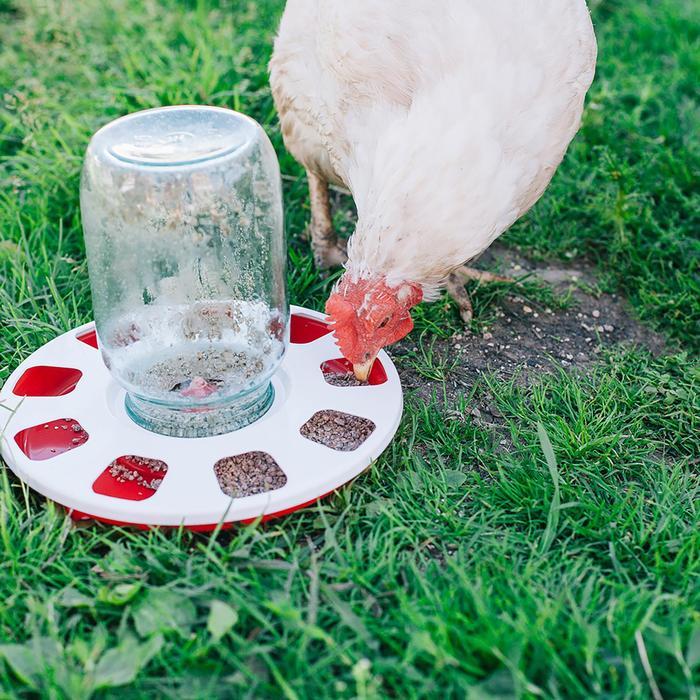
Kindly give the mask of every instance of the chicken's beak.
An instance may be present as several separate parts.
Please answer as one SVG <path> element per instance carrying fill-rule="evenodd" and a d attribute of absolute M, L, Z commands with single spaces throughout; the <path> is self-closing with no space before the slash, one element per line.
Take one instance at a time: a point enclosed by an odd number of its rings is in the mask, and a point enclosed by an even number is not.
<path fill-rule="evenodd" d="M 353 370 L 354 374 L 357 380 L 363 382 L 367 382 L 369 376 L 371 372 L 376 357 L 372 357 L 371 359 L 363 363 L 353 364 Z"/>

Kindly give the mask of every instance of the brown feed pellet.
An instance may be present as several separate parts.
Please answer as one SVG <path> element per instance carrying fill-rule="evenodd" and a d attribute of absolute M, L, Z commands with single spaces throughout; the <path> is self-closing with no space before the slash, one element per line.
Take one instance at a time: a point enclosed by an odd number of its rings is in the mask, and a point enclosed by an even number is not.
<path fill-rule="evenodd" d="M 360 447 L 376 428 L 375 424 L 368 419 L 334 410 L 327 409 L 315 413 L 300 429 L 301 435 L 308 439 L 339 451 L 351 451 Z"/>
<path fill-rule="evenodd" d="M 232 497 L 244 497 L 275 490 L 286 485 L 287 477 L 272 456 L 265 452 L 259 451 L 254 451 L 220 459 L 213 468 L 220 487 L 225 494 Z"/>

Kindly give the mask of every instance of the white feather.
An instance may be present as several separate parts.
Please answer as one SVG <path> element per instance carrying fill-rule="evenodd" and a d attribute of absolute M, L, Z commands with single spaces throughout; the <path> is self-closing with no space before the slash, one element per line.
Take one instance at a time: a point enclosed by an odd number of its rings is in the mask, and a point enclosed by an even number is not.
<path fill-rule="evenodd" d="M 584 0 L 349 0 L 288 0 L 271 64 L 271 80 L 287 147 L 308 168 L 350 188 L 357 204 L 358 224 L 349 246 L 348 272 L 355 277 L 385 276 L 391 285 L 407 281 L 420 283 L 430 298 L 452 270 L 481 253 L 537 201 L 547 186 L 580 124 L 585 95 L 592 81 L 596 58 L 595 36 Z"/>

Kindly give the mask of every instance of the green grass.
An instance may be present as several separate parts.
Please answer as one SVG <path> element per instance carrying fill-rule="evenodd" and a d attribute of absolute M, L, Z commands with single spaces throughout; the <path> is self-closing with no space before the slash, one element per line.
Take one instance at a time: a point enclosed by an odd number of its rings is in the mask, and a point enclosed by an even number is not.
<path fill-rule="evenodd" d="M 72 526 L 62 511 L 27 491 L 5 470 L 0 499 L 0 691 L 6 697 L 312 697 L 635 698 L 700 696 L 700 401 L 698 260 L 698 101 L 700 9 L 687 0 L 600 0 L 592 4 L 601 49 L 600 66 L 581 133 L 543 201 L 503 240 L 534 257 L 594 260 L 605 288 L 626 294 L 643 321 L 663 331 L 680 351 L 655 359 L 641 351 L 613 351 L 586 377 L 554 375 L 529 388 L 484 378 L 453 405 L 409 396 L 399 435 L 372 471 L 319 506 L 279 521 L 211 536 Z M 126 111 L 170 103 L 203 102 L 240 108 L 263 122 L 277 147 L 285 175 L 287 221 L 291 242 L 290 290 L 294 302 L 320 307 L 332 280 L 319 280 L 300 234 L 309 215 L 301 169 L 282 149 L 265 70 L 282 0 L 249 2 L 98 0 L 0 0 L 0 381 L 37 346 L 91 316 L 77 195 L 82 154 L 92 131 Z M 452 370 L 450 362 L 435 359 L 431 342 L 460 328 L 454 308 L 436 303 L 418 313 L 419 351 L 402 362 L 439 386 Z M 478 427 L 469 417 L 470 401 L 489 393 L 506 421 L 500 431 Z M 485 319 L 503 287 L 476 291 L 477 321 Z M 548 303 L 568 304 L 531 285 L 526 292 Z M 347 230 L 350 215 L 343 209 L 337 219 Z"/>

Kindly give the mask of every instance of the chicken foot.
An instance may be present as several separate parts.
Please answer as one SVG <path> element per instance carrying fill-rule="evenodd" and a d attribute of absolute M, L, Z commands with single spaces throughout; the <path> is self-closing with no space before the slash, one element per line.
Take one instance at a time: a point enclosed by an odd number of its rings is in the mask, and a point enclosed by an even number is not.
<path fill-rule="evenodd" d="M 450 295 L 458 305 L 460 316 L 466 325 L 470 324 L 473 318 L 473 308 L 470 296 L 464 285 L 466 281 L 471 280 L 488 283 L 499 282 L 513 283 L 515 281 L 511 278 L 480 270 L 466 266 L 462 266 L 453 271 L 447 279 L 446 288 Z"/>
<path fill-rule="evenodd" d="M 308 229 L 311 240 L 311 245 L 315 263 L 318 269 L 325 270 L 342 265 L 347 259 L 346 242 L 338 236 L 334 228 L 332 218 L 328 182 L 319 175 L 307 169 L 311 211 L 311 221 Z"/>

